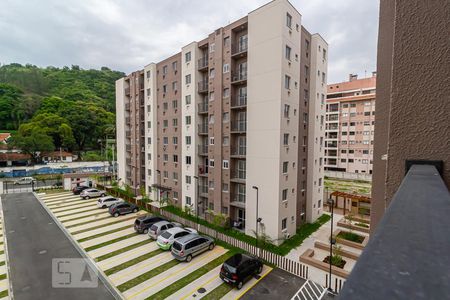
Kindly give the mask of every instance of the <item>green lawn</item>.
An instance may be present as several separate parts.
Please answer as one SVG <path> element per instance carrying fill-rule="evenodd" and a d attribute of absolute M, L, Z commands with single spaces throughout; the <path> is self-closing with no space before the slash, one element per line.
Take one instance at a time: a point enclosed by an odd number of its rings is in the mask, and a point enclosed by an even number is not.
<path fill-rule="evenodd" d="M 115 229 L 101 233 L 91 236 L 87 237 L 77 240 L 77 241 L 81 243 L 82 242 L 97 238 L 99 237 L 113 233 L 127 229 L 134 226 L 135 225 L 128 225 L 123 227 Z"/>
<path fill-rule="evenodd" d="M 138 263 L 145 260 L 155 256 L 164 252 L 163 250 L 159 249 L 153 251 L 126 262 L 115 267 L 109 269 L 105 271 L 105 274 L 109 276 L 110 275 L 120 271 Z"/>
<path fill-rule="evenodd" d="M 131 234 L 114 239 L 106 242 L 104 242 L 100 244 L 95 245 L 85 248 L 85 250 L 86 252 L 94 250 L 108 245 L 116 242 L 130 238 L 139 234 L 135 233 L 131 233 Z"/>
<path fill-rule="evenodd" d="M 96 259 L 97 262 L 107 259 L 125 252 L 144 245 L 153 242 L 152 240 L 148 239 L 145 240 L 134 244 L 133 244 L 117 250 L 101 256 L 97 258 Z"/>

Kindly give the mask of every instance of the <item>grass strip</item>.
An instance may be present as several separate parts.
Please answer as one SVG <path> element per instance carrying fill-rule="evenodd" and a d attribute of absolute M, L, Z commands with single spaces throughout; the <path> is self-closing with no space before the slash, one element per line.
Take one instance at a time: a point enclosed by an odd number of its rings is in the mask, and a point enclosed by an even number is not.
<path fill-rule="evenodd" d="M 0 294 L 0 298 L 2 298 L 8 296 L 8 290 L 3 290 L 5 291 L 1 291 Z"/>
<path fill-rule="evenodd" d="M 1 261 L 3 262 L 0 262 L 0 266 L 1 266 L 5 265 L 5 261 Z"/>
<path fill-rule="evenodd" d="M 0 250 L 0 255 L 4 254 L 4 250 L 2 250 L 1 252 Z"/>
<path fill-rule="evenodd" d="M 70 228 L 79 226 L 84 225 L 95 222 L 102 220 L 108 219 L 112 217 L 109 215 L 104 217 L 103 217 L 92 220 L 86 221 L 79 223 L 74 224 L 65 226 L 67 229 Z"/>
<path fill-rule="evenodd" d="M 69 219 L 67 219 L 60 222 L 63 223 L 77 220 L 93 216 L 102 214 L 105 212 L 103 211 L 95 211 L 94 213 L 86 215 L 76 217 Z M 90 211 L 89 209 L 88 211 Z"/>
<path fill-rule="evenodd" d="M 145 260 L 155 256 L 164 252 L 163 250 L 159 249 L 153 251 L 143 255 L 119 265 L 109 269 L 104 272 L 107 276 L 113 274 L 129 267 Z"/>
<path fill-rule="evenodd" d="M 116 238 L 112 240 L 108 241 L 95 245 L 85 248 L 85 251 L 89 252 L 90 251 L 115 243 L 135 236 L 139 234 L 137 233 L 133 233 L 120 237 Z"/>
<path fill-rule="evenodd" d="M 75 201 L 77 202 L 66 203 L 62 203 L 50 205 L 48 205 L 46 206 L 50 209 L 66 208 L 73 207 L 77 207 L 80 205 L 87 204 L 91 204 L 89 205 L 95 204 L 95 202 L 91 202 L 87 203 L 84 201 Z"/>
<path fill-rule="evenodd" d="M 144 245 L 153 242 L 152 240 L 148 239 L 143 241 L 142 241 L 125 247 L 98 257 L 96 259 L 97 262 L 99 262 L 112 257 L 120 254 L 133 249 Z"/>
<path fill-rule="evenodd" d="M 1 274 L 0 276 L 0 280 L 3 280 L 7 278 L 7 274 Z"/>
<path fill-rule="evenodd" d="M 73 235 L 86 232 L 97 229 L 102 228 L 103 228 L 106 226 L 108 226 L 123 222 L 123 221 L 127 221 L 135 218 L 135 216 L 131 216 L 133 217 L 124 218 L 110 223 L 104 224 L 99 225 L 85 229 L 84 229 L 70 233 Z M 89 223 L 93 222 L 91 221 L 92 222 L 87 222 Z M 79 226 L 78 224 L 77 226 Z"/>
<path fill-rule="evenodd" d="M 217 287 L 203 297 L 201 298 L 204 300 L 215 300 L 220 299 L 228 293 L 233 289 L 233 286 L 225 283 L 223 283 Z"/>
<path fill-rule="evenodd" d="M 74 212 L 73 212 L 66 214 L 58 216 L 57 217 L 59 218 L 69 216 L 78 214 L 87 212 L 92 211 L 92 208 L 90 207 L 88 207 L 88 209 L 82 211 Z"/>
<path fill-rule="evenodd" d="M 162 265 L 132 279 L 122 284 L 117 287 L 119 291 L 123 292 L 141 283 L 146 281 L 159 274 L 171 268 L 180 263 L 180 261 L 174 259 Z"/>
<path fill-rule="evenodd" d="M 106 235 L 117 232 L 123 230 L 127 229 L 134 226 L 135 225 L 128 225 L 123 227 L 115 229 L 101 233 L 96 234 L 92 236 L 87 237 L 77 240 L 79 243 L 93 239 Z M 73 236 L 73 233 L 72 234 Z"/>
<path fill-rule="evenodd" d="M 145 299 L 164 299 L 168 297 L 197 279 L 204 275 L 218 266 L 222 264 L 230 257 L 236 253 L 232 251 L 229 251 L 221 256 L 206 264 L 189 274 L 175 282 L 171 284 L 155 294 Z"/>
<path fill-rule="evenodd" d="M 65 209 L 58 211 L 54 211 L 50 208 L 54 214 L 62 212 L 70 211 L 81 208 L 93 207 L 93 205 L 92 204 L 88 204 L 86 205 L 73 207 L 71 208 Z"/>

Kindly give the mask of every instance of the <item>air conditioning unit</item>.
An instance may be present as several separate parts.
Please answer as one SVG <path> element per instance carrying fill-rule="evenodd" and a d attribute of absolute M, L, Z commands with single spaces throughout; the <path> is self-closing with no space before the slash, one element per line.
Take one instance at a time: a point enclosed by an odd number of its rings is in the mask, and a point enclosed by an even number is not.
<path fill-rule="evenodd" d="M 285 239 L 289 239 L 291 237 L 289 233 L 285 233 L 285 235 L 284 233 Z"/>

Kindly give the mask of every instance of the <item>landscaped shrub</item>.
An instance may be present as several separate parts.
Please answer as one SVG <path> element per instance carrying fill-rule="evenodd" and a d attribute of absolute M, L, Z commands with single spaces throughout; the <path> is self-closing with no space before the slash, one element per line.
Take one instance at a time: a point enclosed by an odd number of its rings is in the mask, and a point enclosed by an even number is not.
<path fill-rule="evenodd" d="M 352 232 L 347 232 L 341 231 L 337 236 L 337 238 L 341 238 L 346 240 L 358 243 L 362 243 L 364 239 L 364 237 L 360 235 L 356 234 Z"/>
<path fill-rule="evenodd" d="M 354 224 L 357 226 L 364 227 L 365 228 L 369 228 L 369 225 L 364 223 L 358 222 Z"/>

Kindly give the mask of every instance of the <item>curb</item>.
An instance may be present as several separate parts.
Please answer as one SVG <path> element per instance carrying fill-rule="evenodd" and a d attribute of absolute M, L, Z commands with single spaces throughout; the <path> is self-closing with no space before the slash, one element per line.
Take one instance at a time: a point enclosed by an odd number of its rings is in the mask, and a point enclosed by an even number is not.
<path fill-rule="evenodd" d="M 11 273 L 9 261 L 9 257 L 7 244 L 7 240 L 5 228 L 5 223 L 3 214 L 2 199 L 0 195 L 0 216 L 2 225 L 4 242 L 4 250 L 7 270 L 8 284 L 8 295 L 9 299 L 13 300 L 14 298 L 12 286 L 11 275 Z"/>
<path fill-rule="evenodd" d="M 125 299 L 119 291 L 113 284 L 101 269 L 99 269 L 93 260 L 87 254 L 84 250 L 72 237 L 62 224 L 53 214 L 40 199 L 37 194 L 33 192 L 34 197 L 36 198 L 41 205 L 51 217 L 58 226 L 70 241 L 83 258 L 87 260 L 90 267 L 93 269 L 97 270 L 99 275 L 99 279 L 103 282 L 106 288 L 108 289 L 115 299 L 121 300 Z"/>

